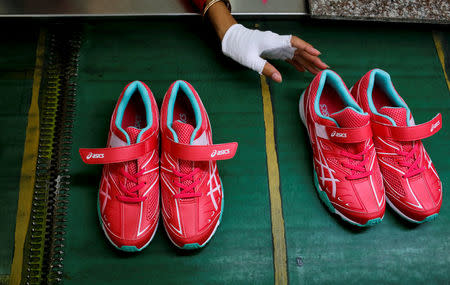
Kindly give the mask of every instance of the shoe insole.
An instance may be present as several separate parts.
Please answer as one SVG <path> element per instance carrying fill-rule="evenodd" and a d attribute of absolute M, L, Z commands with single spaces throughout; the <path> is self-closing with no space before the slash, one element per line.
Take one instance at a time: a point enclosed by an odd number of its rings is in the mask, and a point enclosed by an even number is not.
<path fill-rule="evenodd" d="M 175 101 L 174 108 L 173 117 L 173 121 L 177 121 L 178 120 L 184 123 L 190 124 L 191 125 L 195 128 L 196 127 L 196 123 L 195 114 L 191 103 L 189 99 L 185 93 L 181 90 L 180 90 Z"/>
<path fill-rule="evenodd" d="M 375 82 L 372 93 L 372 99 L 375 107 L 377 111 L 378 110 L 383 107 L 389 106 L 390 107 L 397 107 L 388 96 L 385 92 L 382 87 L 381 87 Z"/>
<path fill-rule="evenodd" d="M 329 115 L 339 111 L 345 108 L 347 106 L 346 105 L 341 98 L 337 92 L 331 85 L 327 84 L 325 84 L 321 95 L 319 101 L 319 105 L 320 111 L 322 115 L 328 117 Z"/>
<path fill-rule="evenodd" d="M 139 91 L 135 91 L 131 97 L 126 107 L 123 115 L 122 124 L 122 128 L 125 129 L 131 126 L 140 129 L 145 128 L 147 125 L 146 114 L 146 110 Z"/>

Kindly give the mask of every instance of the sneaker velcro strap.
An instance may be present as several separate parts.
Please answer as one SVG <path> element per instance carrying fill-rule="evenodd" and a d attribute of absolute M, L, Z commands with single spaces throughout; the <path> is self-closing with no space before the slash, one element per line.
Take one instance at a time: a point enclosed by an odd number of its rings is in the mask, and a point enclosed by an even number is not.
<path fill-rule="evenodd" d="M 191 145 L 174 142 L 174 141 L 166 137 L 162 139 L 162 150 L 182 160 L 195 161 L 227 160 L 233 158 L 236 152 L 239 143 L 235 142 L 222 144 L 206 145 Z"/>
<path fill-rule="evenodd" d="M 409 141 L 420 140 L 432 136 L 440 130 L 442 126 L 442 117 L 440 113 L 431 120 L 425 123 L 419 125 L 403 127 L 388 125 L 376 122 L 372 122 L 372 126 L 374 135 L 385 138 L 390 138 L 397 141 Z"/>
<path fill-rule="evenodd" d="M 158 148 L 158 135 L 154 135 L 141 142 L 127 146 L 107 148 L 83 148 L 79 149 L 80 155 L 84 163 L 91 164 L 106 164 L 117 163 L 135 160 L 144 155 L 149 153 Z"/>
<path fill-rule="evenodd" d="M 365 126 L 356 128 L 342 128 L 330 126 L 316 125 L 317 136 L 330 140 L 337 143 L 358 143 L 366 141 L 368 139 L 372 138 L 372 130 L 369 122 Z"/>

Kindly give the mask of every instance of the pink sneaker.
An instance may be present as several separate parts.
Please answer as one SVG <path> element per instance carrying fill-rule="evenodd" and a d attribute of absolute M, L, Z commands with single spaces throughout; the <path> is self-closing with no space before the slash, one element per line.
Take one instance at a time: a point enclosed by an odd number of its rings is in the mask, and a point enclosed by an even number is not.
<path fill-rule="evenodd" d="M 406 103 L 399 95 L 393 86 L 389 74 L 379 69 L 373 69 L 363 76 L 353 87 L 351 92 L 365 112 L 370 114 L 374 136 L 374 141 L 381 170 L 383 176 L 388 204 L 402 217 L 414 223 L 421 223 L 435 219 L 438 215 L 442 201 L 442 185 L 434 166 L 422 143 L 422 139 L 432 136 L 441 129 L 442 125 L 441 115 L 439 114 L 429 122 L 420 125 L 416 125 L 410 110 Z"/>

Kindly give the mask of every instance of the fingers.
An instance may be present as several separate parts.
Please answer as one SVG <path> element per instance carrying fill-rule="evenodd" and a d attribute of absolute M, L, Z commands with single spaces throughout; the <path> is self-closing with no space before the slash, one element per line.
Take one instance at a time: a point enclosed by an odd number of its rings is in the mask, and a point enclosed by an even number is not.
<path fill-rule="evenodd" d="M 293 65 L 298 71 L 303 72 L 307 70 L 312 73 L 315 74 L 319 73 L 322 69 L 328 68 L 328 66 L 322 62 L 320 61 L 323 65 L 321 65 L 318 68 L 315 64 L 308 60 L 304 58 L 300 57 L 295 57 L 291 60 L 287 60 L 287 62 Z"/>
<path fill-rule="evenodd" d="M 314 74 L 316 74 L 324 69 L 329 68 L 329 66 L 322 61 L 318 56 L 322 53 L 316 49 L 310 44 L 295 36 L 291 36 L 291 45 L 297 49 L 293 58 L 290 63 L 294 65 L 299 71 L 305 69 Z"/>
<path fill-rule="evenodd" d="M 286 60 L 286 62 L 290 63 L 292 65 L 300 72 L 305 72 L 305 68 L 294 60 Z"/>
<path fill-rule="evenodd" d="M 304 51 L 314 56 L 318 56 L 321 55 L 321 52 L 316 49 L 310 44 L 295 36 L 292 36 L 291 39 L 291 46 L 297 48 L 298 51 Z"/>
<path fill-rule="evenodd" d="M 316 74 L 320 72 L 322 70 L 318 68 L 315 65 L 301 57 L 297 57 L 299 58 L 294 58 L 293 61 L 294 61 L 299 65 L 303 67 L 307 70 L 313 74 Z"/>
<path fill-rule="evenodd" d="M 262 74 L 270 78 L 275 81 L 275 82 L 280 83 L 282 82 L 282 78 L 280 72 L 272 65 L 268 62 L 267 61 L 263 69 Z"/>
<path fill-rule="evenodd" d="M 294 58 L 302 58 L 310 63 L 319 69 L 325 69 L 330 67 L 322 61 L 319 57 L 315 56 L 312 55 L 304 51 L 302 52 L 300 52 L 295 55 Z"/>

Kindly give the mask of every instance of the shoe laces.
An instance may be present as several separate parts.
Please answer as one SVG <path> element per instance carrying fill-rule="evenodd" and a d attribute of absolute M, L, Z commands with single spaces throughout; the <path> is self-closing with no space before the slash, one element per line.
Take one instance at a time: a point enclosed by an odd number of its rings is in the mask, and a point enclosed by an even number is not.
<path fill-rule="evenodd" d="M 173 182 L 176 187 L 180 188 L 180 192 L 173 197 L 177 198 L 189 198 L 200 197 L 202 193 L 196 193 L 194 189 L 199 184 L 201 180 L 200 179 L 196 180 L 195 181 L 194 177 L 200 170 L 199 168 L 195 168 L 191 171 L 187 173 L 185 173 L 178 171 L 173 167 L 172 168 L 173 174 L 179 178 L 179 181 L 174 180 Z M 192 182 L 190 183 L 182 183 L 188 181 Z"/>
<path fill-rule="evenodd" d="M 357 163 L 349 163 L 345 161 L 341 163 L 342 165 L 343 166 L 347 168 L 352 170 L 352 174 L 346 176 L 347 181 L 348 180 L 353 180 L 357 179 L 364 178 L 372 174 L 372 170 L 368 171 L 365 166 L 369 158 L 368 153 L 370 149 L 371 148 L 365 148 L 362 152 L 355 154 L 342 150 L 341 155 L 350 159 L 351 160 L 355 161 Z"/>
<path fill-rule="evenodd" d="M 139 190 L 143 188 L 147 183 L 145 182 L 138 182 L 138 178 L 143 175 L 144 171 L 145 170 L 142 170 L 136 173 L 132 174 L 127 171 L 123 168 L 120 170 L 120 174 L 133 184 L 135 185 L 133 186 L 128 185 L 128 183 L 124 184 L 119 182 L 119 186 L 120 190 L 126 195 L 121 195 L 117 196 L 118 200 L 129 203 L 135 203 L 144 201 L 147 197 L 139 197 Z"/>
<path fill-rule="evenodd" d="M 418 143 L 414 143 L 414 146 L 408 151 L 397 150 L 396 153 L 404 158 L 399 161 L 399 165 L 407 168 L 407 170 L 404 175 L 401 176 L 404 178 L 408 178 L 412 176 L 416 175 L 420 173 L 426 168 L 422 167 L 419 167 L 419 161 L 416 156 L 415 158 L 415 153 L 418 151 L 419 145 Z"/>

